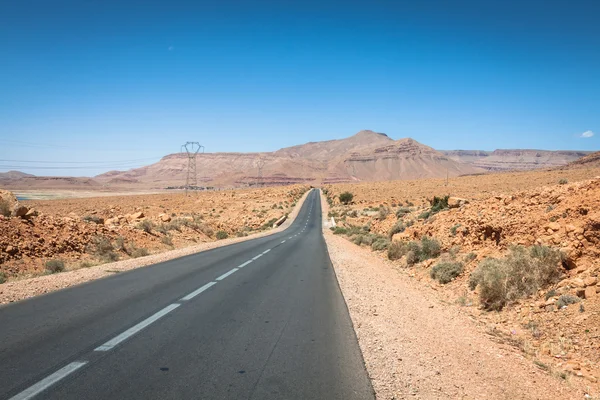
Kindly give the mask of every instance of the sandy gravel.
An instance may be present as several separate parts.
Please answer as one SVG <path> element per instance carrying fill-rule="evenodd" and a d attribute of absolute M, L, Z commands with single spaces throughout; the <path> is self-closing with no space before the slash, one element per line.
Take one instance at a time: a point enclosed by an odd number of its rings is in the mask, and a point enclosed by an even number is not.
<path fill-rule="evenodd" d="M 511 346 L 495 342 L 465 314 L 459 312 L 458 306 L 444 303 L 434 290 L 395 270 L 392 264 L 340 237 L 334 236 L 328 229 L 324 229 L 328 249 L 357 334 L 361 350 L 378 399 L 583 399 L 585 392 L 572 386 L 573 382 L 563 381 L 538 367 Z M 327 203 L 322 199 L 324 217 L 327 212 Z"/>
<path fill-rule="evenodd" d="M 280 227 L 267 231 L 243 237 L 232 238 L 190 246 L 134 259 L 130 259 L 61 273 L 14 281 L 10 281 L 0 286 L 0 304 L 9 303 L 58 290 L 125 271 L 150 265 L 211 249 L 270 235 L 288 228 L 295 219 L 309 192 L 307 191 L 298 202 L 286 221 Z"/>

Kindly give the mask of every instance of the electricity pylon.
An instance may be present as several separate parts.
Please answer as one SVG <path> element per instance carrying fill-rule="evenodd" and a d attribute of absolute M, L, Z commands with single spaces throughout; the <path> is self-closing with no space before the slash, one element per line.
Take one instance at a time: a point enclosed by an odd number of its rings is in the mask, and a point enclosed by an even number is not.
<path fill-rule="evenodd" d="M 262 171 L 265 163 L 264 158 L 259 156 L 259 157 L 255 162 L 255 166 L 257 169 L 257 178 L 256 185 L 257 187 L 262 186 Z"/>
<path fill-rule="evenodd" d="M 187 196 L 187 194 L 189 189 L 192 187 L 197 188 L 196 156 L 201 148 L 204 153 L 204 146 L 200 145 L 199 142 L 187 142 L 181 146 L 181 152 L 186 152 L 188 157 L 188 167 L 186 179 L 185 192 Z"/>

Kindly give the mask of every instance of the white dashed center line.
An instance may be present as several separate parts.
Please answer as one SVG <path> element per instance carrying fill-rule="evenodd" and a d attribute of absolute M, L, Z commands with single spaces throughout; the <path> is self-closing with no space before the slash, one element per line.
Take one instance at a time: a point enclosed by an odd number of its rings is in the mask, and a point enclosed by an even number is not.
<path fill-rule="evenodd" d="M 242 268 L 246 266 L 251 263 L 252 263 L 253 260 L 249 260 L 244 263 L 238 266 L 237 268 Z"/>
<path fill-rule="evenodd" d="M 179 300 L 183 301 L 187 301 L 190 300 L 199 294 L 216 284 L 216 282 L 210 282 L 196 290 L 190 293 L 184 297 Z"/>
<path fill-rule="evenodd" d="M 222 275 L 215 279 L 218 281 L 220 281 L 226 278 L 232 274 L 238 271 L 240 269 L 236 268 L 234 268 L 232 269 L 226 273 Z"/>
<path fill-rule="evenodd" d="M 12 397 L 10 400 L 29 400 L 36 396 L 62 379 L 86 365 L 89 361 L 77 361 L 69 364 L 18 394 Z M 179 307 L 181 303 L 173 303 L 108 341 L 94 350 L 103 352 L 108 351 L 142 330 L 148 326 Z M 267 249 L 262 253 L 245 262 L 237 267 L 218 277 L 216 281 L 221 281 L 259 258 L 263 255 L 271 251 L 271 249 Z M 217 282 L 211 281 L 180 299 L 180 301 L 188 301 L 217 284 Z M 308 224 L 309 220 L 307 219 L 305 226 L 300 232 L 304 232 Z M 312 206 L 311 204 L 308 215 L 310 218 L 312 211 Z M 298 233 L 287 239 L 290 240 L 300 234 Z M 281 244 L 285 243 L 286 239 L 284 239 Z"/>
<path fill-rule="evenodd" d="M 166 315 L 180 306 L 177 302 L 164 308 L 153 315 L 110 340 L 104 344 L 96 348 L 94 351 L 107 351 L 111 349 L 135 334 L 142 330 L 149 325 Z"/>
<path fill-rule="evenodd" d="M 37 383 L 20 393 L 12 397 L 10 400 L 29 400 L 57 382 L 74 372 L 85 365 L 87 361 L 83 362 L 73 362 L 69 364 Z"/>

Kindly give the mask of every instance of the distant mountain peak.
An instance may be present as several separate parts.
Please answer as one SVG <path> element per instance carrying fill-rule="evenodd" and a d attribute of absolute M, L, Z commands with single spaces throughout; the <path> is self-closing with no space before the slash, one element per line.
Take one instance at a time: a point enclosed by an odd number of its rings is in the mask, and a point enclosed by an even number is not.
<path fill-rule="evenodd" d="M 389 137 L 387 134 L 373 131 L 371 130 L 362 130 L 360 131 L 353 136 L 357 137 L 361 137 L 378 136 L 382 136 L 387 138 Z"/>

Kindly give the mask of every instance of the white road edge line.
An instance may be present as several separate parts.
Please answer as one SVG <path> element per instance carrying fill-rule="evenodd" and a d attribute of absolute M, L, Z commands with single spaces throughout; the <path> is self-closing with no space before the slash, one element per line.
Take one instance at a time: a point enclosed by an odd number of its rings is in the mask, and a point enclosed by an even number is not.
<path fill-rule="evenodd" d="M 286 242 L 286 240 L 284 240 L 280 243 L 282 244 Z"/>
<path fill-rule="evenodd" d="M 252 258 L 252 260 L 255 260 L 261 257 L 263 255 L 261 254 L 258 255 Z"/>
<path fill-rule="evenodd" d="M 237 268 L 242 268 L 248 265 L 253 262 L 253 260 L 249 260 L 244 263 L 238 266 Z"/>
<path fill-rule="evenodd" d="M 266 254 L 272 250 L 270 249 L 265 250 L 262 254 L 264 254 L 262 255 Z"/>
<path fill-rule="evenodd" d="M 173 303 L 159 311 L 153 315 L 122 333 L 100 346 L 93 350 L 95 351 L 106 351 L 110 350 L 119 344 L 159 319 L 180 306 L 181 305 L 177 303 Z"/>
<path fill-rule="evenodd" d="M 195 297 L 199 294 L 216 284 L 216 282 L 210 282 L 180 299 L 180 301 L 186 301 L 190 300 Z"/>
<path fill-rule="evenodd" d="M 75 371 L 87 364 L 87 361 L 79 362 L 73 362 L 60 369 L 27 389 L 16 395 L 9 399 L 11 400 L 27 400 L 32 398 Z"/>
<path fill-rule="evenodd" d="M 226 273 L 222 275 L 215 279 L 218 281 L 220 281 L 226 278 L 240 269 L 237 268 L 234 268 L 232 269 Z"/>

